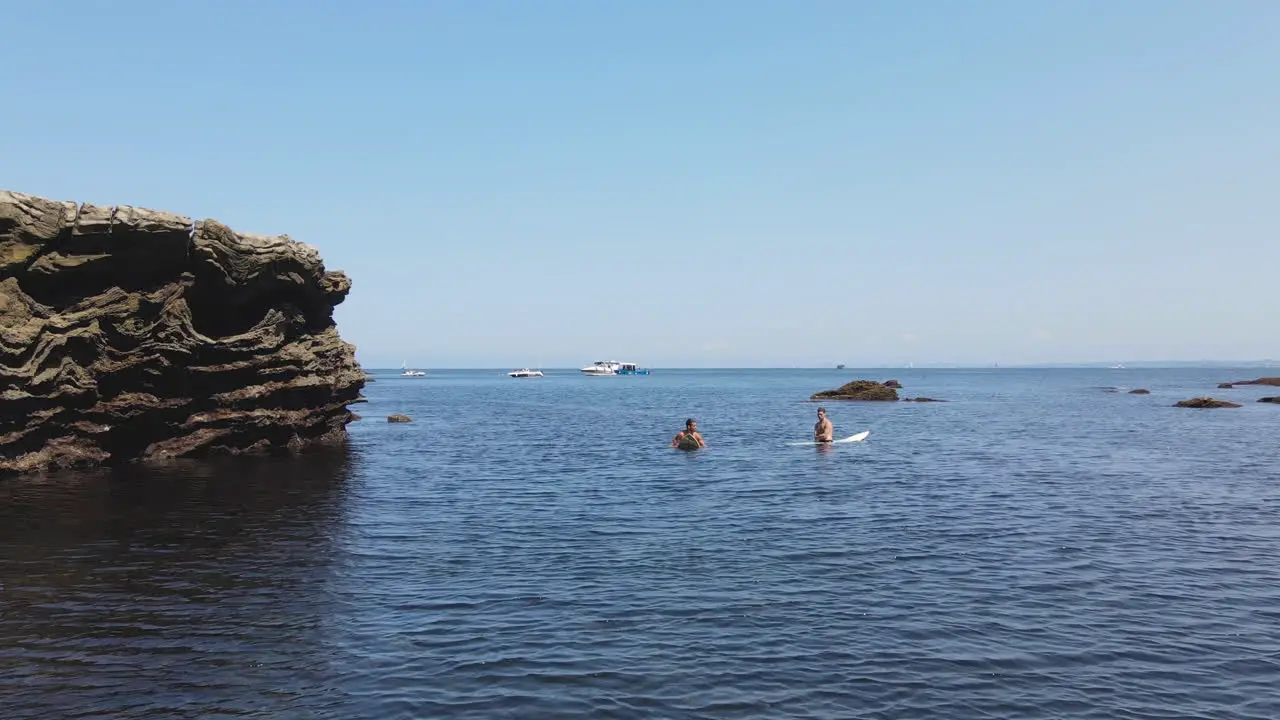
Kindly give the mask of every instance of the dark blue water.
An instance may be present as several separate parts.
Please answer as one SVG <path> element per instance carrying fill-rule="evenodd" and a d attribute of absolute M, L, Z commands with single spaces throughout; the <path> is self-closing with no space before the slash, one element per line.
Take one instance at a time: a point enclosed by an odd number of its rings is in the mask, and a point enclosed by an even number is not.
<path fill-rule="evenodd" d="M 527 718 L 1280 718 L 1280 407 L 1254 403 L 1271 388 L 1214 389 L 1219 381 L 1257 376 L 1258 370 L 1130 370 L 1085 371 L 659 371 L 650 377 L 588 378 L 564 371 L 540 380 L 512 380 L 497 372 L 438 372 L 412 380 L 381 372 L 369 387 L 349 450 L 284 462 L 228 462 L 0 481 L 0 715 L 6 718 L 90 717 Z M 810 436 L 816 407 L 806 396 L 859 376 L 903 381 L 906 394 L 949 399 L 945 404 L 826 404 L 839 437 L 871 429 L 867 442 L 831 448 L 787 447 Z M 696 417 L 710 448 L 690 454 L 665 447 L 687 417 Z M 1174 401 L 1205 394 L 1238 399 L 1244 407 L 1209 411 L 1170 408 Z M 1149 387 L 1148 397 L 1103 391 L 1103 386 Z M 411 425 L 384 422 L 395 411 L 413 416 Z"/>

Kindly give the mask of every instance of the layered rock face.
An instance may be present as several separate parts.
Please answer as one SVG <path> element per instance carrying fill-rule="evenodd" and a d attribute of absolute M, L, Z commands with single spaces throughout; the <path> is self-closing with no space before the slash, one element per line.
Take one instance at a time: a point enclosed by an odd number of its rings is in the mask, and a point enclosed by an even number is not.
<path fill-rule="evenodd" d="M 317 250 L 285 236 L 270 237 L 239 234 L 219 223 L 126 206 L 99 207 L 0 191 L 0 473 L 31 471 L 54 467 L 302 448 L 310 444 L 345 442 L 350 403 L 359 402 L 365 377 L 355 360 L 354 347 L 340 338 L 332 313 L 350 290 L 351 282 L 342 272 L 326 272 Z"/>

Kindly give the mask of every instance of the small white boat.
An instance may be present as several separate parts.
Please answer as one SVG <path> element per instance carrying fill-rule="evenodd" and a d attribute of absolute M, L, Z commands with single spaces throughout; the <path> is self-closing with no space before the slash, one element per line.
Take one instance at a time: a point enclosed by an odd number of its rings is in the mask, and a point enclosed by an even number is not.
<path fill-rule="evenodd" d="M 608 376 L 617 375 L 622 365 L 622 364 L 616 361 L 596 361 L 591 365 L 581 368 L 580 371 L 585 374 L 591 376 Z"/>
<path fill-rule="evenodd" d="M 544 374 L 539 370 L 535 370 L 527 368 L 513 371 L 507 373 L 508 376 L 514 378 L 527 378 L 544 377 Z"/>
<path fill-rule="evenodd" d="M 402 362 L 402 371 L 401 376 L 406 377 L 419 377 L 427 375 L 424 371 L 416 370 L 411 370 L 407 368 L 407 362 Z"/>

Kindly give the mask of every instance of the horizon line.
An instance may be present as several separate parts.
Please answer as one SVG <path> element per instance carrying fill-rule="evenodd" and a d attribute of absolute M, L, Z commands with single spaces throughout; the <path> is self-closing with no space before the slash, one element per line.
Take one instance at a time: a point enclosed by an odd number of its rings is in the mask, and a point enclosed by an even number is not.
<path fill-rule="evenodd" d="M 1280 360 L 1263 359 L 1259 360 L 1190 360 L 1064 361 L 1001 364 L 995 363 L 964 363 L 932 362 L 909 365 L 870 364 L 866 365 L 831 364 L 825 365 L 682 365 L 660 366 L 640 365 L 644 369 L 701 370 L 903 370 L 936 369 L 1042 369 L 1061 368 L 1128 369 L 1128 366 L 1151 368 L 1168 367 L 1191 368 L 1280 367 Z M 489 370 L 507 372 L 517 368 L 513 366 L 459 365 L 455 366 L 437 366 L 436 370 Z M 580 370 L 574 366 L 541 365 L 526 366 L 520 368 L 547 370 Z M 369 366 L 364 369 L 373 370 L 402 370 L 401 366 Z M 414 365 L 410 369 L 432 368 L 432 365 Z"/>

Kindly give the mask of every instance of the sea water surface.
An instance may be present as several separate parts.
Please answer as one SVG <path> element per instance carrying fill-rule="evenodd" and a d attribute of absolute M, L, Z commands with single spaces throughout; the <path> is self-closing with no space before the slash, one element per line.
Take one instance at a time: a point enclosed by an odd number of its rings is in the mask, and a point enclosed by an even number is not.
<path fill-rule="evenodd" d="M 1255 402 L 1266 388 L 1213 389 L 1219 381 L 1258 376 L 1259 370 L 658 370 L 652 376 L 589 378 L 570 370 L 518 381 L 499 371 L 430 371 L 423 379 L 376 372 L 347 450 L 288 461 L 232 461 L 0 480 L 0 716 L 7 718 L 1273 718 L 1280 717 L 1280 408 Z M 945 398 L 951 403 L 826 403 L 838 437 L 871 429 L 866 443 L 824 448 L 787 446 L 810 437 L 816 406 L 805 398 L 853 378 L 903 382 L 903 395 Z M 687 416 L 697 419 L 710 447 L 692 454 L 666 447 Z M 1209 411 L 1171 408 L 1176 400 L 1206 394 L 1235 399 L 1244 407 Z M 408 413 L 414 423 L 388 424 L 390 413 Z"/>

